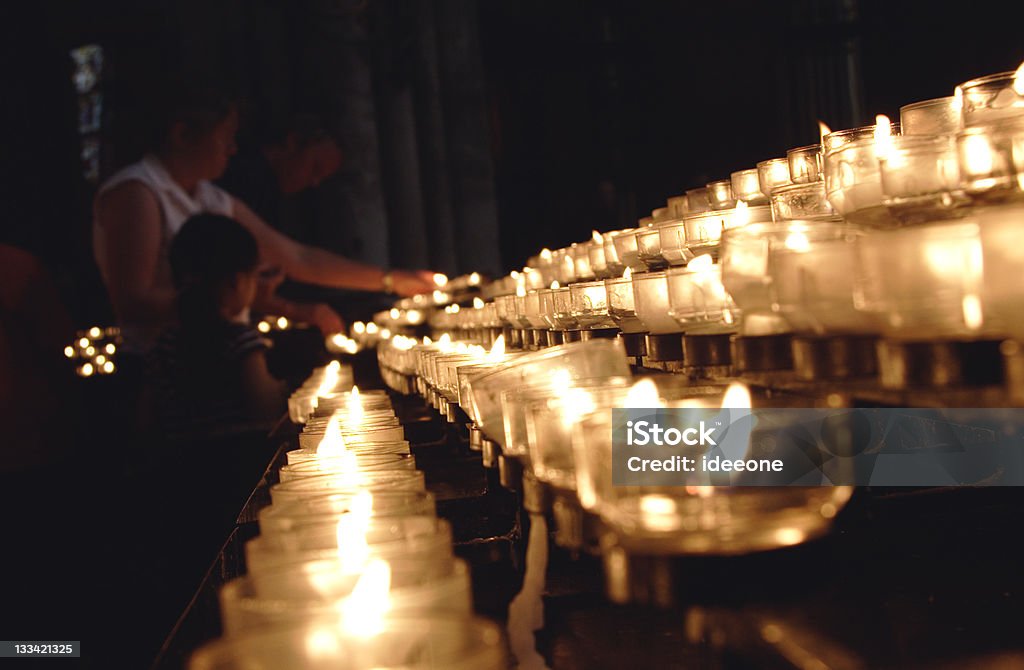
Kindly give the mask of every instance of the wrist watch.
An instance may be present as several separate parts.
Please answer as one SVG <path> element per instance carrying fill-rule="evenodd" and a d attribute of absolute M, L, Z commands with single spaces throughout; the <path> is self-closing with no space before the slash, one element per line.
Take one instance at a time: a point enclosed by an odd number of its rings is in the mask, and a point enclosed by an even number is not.
<path fill-rule="evenodd" d="M 388 271 L 383 274 L 382 279 L 382 285 L 384 293 L 393 294 L 394 292 L 394 279 L 393 275 L 391 271 Z"/>

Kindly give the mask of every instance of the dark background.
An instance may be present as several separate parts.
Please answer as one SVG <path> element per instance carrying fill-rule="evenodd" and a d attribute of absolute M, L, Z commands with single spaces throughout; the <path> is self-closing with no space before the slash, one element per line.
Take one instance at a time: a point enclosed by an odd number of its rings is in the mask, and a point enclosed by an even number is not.
<path fill-rule="evenodd" d="M 953 85 L 974 76 L 1015 68 L 1024 57 L 1020 5 L 1002 2 L 937 3 L 926 0 L 808 0 L 687 2 L 551 0 L 236 0 L 161 2 L 54 0 L 41 3 L 5 3 L 4 81 L 3 215 L 0 238 L 32 250 L 54 270 L 80 323 L 110 318 L 89 248 L 90 205 L 96 184 L 83 177 L 69 49 L 95 43 L 104 49 L 100 177 L 137 158 L 150 94 L 171 70 L 221 82 L 245 100 L 243 137 L 298 112 L 316 112 L 339 139 L 347 159 L 340 174 L 296 200 L 297 222 L 288 232 L 309 242 L 385 265 L 499 273 L 517 267 L 543 246 L 554 248 L 589 237 L 590 231 L 627 227 L 672 196 L 817 139 L 818 117 L 837 129 L 871 122 L 876 112 L 897 118 L 900 105 L 952 93 Z"/>

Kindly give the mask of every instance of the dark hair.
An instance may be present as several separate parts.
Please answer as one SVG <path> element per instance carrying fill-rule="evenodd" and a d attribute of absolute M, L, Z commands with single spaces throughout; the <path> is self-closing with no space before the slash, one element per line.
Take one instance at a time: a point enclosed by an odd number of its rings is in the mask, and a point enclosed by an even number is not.
<path fill-rule="evenodd" d="M 149 150 L 157 150 L 163 148 L 173 124 L 181 122 L 189 136 L 197 138 L 209 133 L 234 110 L 238 109 L 237 97 L 223 87 L 173 78 L 165 82 L 163 88 L 153 97 L 154 105 L 151 116 L 151 126 L 149 144 Z"/>
<path fill-rule="evenodd" d="M 255 237 L 238 222 L 226 216 L 206 213 L 196 215 L 187 220 L 170 245 L 169 258 L 174 283 L 178 291 L 179 317 L 183 323 L 216 320 L 219 309 L 220 289 L 240 273 L 254 270 L 259 264 L 259 251 Z"/>

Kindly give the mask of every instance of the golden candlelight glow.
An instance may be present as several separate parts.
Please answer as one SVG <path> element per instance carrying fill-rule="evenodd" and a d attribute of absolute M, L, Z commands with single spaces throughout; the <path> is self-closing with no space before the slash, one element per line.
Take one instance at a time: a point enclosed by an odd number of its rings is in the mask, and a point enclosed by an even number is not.
<path fill-rule="evenodd" d="M 962 298 L 962 308 L 963 320 L 966 327 L 971 330 L 978 330 L 984 323 L 982 305 L 979 295 L 973 293 L 969 293 Z"/>
<path fill-rule="evenodd" d="M 352 592 L 342 603 L 342 623 L 347 632 L 358 637 L 368 638 L 379 634 L 384 630 L 387 612 L 392 608 L 389 596 L 391 577 L 390 563 L 380 558 L 374 558 L 367 563 Z"/>
<path fill-rule="evenodd" d="M 459 313 L 461 309 L 459 305 L 458 304 L 454 304 L 450 306 L 451 308 L 451 313 L 454 314 Z"/>
<path fill-rule="evenodd" d="M 730 227 L 741 227 L 747 225 L 750 221 L 749 205 L 743 200 L 738 200 L 732 214 L 732 222 Z"/>
<path fill-rule="evenodd" d="M 887 158 L 892 153 L 893 145 L 891 134 L 891 121 L 885 114 L 880 114 L 876 116 L 876 122 L 874 131 L 875 147 L 876 156 L 881 159 Z"/>
<path fill-rule="evenodd" d="M 550 373 L 551 385 L 554 389 L 565 389 L 571 384 L 572 380 L 570 373 L 565 368 L 560 368 Z"/>
<path fill-rule="evenodd" d="M 391 338 L 392 334 L 390 330 L 386 328 L 380 330 L 380 336 L 381 338 L 386 340 Z"/>
<path fill-rule="evenodd" d="M 445 349 L 450 347 L 452 342 L 451 337 L 449 333 L 443 333 L 437 342 L 437 343 L 441 349 Z"/>
<path fill-rule="evenodd" d="M 806 233 L 800 230 L 795 230 L 787 234 L 784 244 L 787 249 L 793 251 L 800 253 L 807 253 L 810 249 L 810 243 Z"/>
<path fill-rule="evenodd" d="M 375 322 L 371 322 L 366 324 L 366 333 L 371 335 L 379 333 L 379 328 Z"/>
<path fill-rule="evenodd" d="M 390 318 L 394 320 L 397 320 L 400 316 L 400 311 L 396 308 L 391 308 L 389 312 Z"/>
<path fill-rule="evenodd" d="M 705 272 L 711 269 L 714 265 L 714 260 L 710 254 L 703 254 L 698 256 L 689 262 L 687 267 L 692 270 L 698 272 Z"/>
<path fill-rule="evenodd" d="M 114 364 L 110 361 L 106 361 L 102 366 L 102 371 L 107 374 L 112 374 L 115 370 Z"/>
<path fill-rule="evenodd" d="M 432 342 L 431 338 L 427 336 L 424 336 L 422 340 L 422 344 L 426 346 L 429 346 Z M 396 345 L 397 343 L 398 339 L 396 337 Z"/>
<path fill-rule="evenodd" d="M 623 408 L 637 408 L 641 409 L 645 408 L 662 407 L 663 405 L 657 386 L 651 379 L 642 379 L 634 384 L 629 390 L 623 403 Z"/>
<path fill-rule="evenodd" d="M 474 297 L 473 302 L 473 307 L 476 309 L 484 309 L 485 303 L 482 299 L 478 297 Z"/>
<path fill-rule="evenodd" d="M 286 317 L 282 316 L 277 319 L 277 325 L 279 329 L 283 330 L 288 329 L 289 325 L 289 321 Z"/>
<path fill-rule="evenodd" d="M 338 556 L 343 573 L 359 573 L 365 567 L 370 554 L 369 546 L 366 540 L 366 534 L 369 528 L 373 505 L 373 497 L 370 491 L 364 489 L 358 492 L 352 499 L 348 512 L 340 517 L 336 529 Z"/>
<path fill-rule="evenodd" d="M 480 274 L 476 272 L 470 274 L 468 282 L 470 286 L 475 286 L 481 283 L 482 278 Z"/>
<path fill-rule="evenodd" d="M 824 141 L 824 137 L 832 132 L 831 128 L 825 123 L 819 119 L 818 124 L 819 132 L 819 136 L 822 142 Z"/>
<path fill-rule="evenodd" d="M 547 248 L 543 248 L 540 253 L 540 258 L 545 261 L 549 262 L 552 258 L 552 254 L 551 250 Z"/>
<path fill-rule="evenodd" d="M 96 353 L 96 349 L 92 346 L 90 346 L 86 348 L 85 352 L 87 356 L 94 356 Z"/>
<path fill-rule="evenodd" d="M 560 412 L 560 418 L 564 428 L 568 429 L 580 422 L 586 416 L 594 412 L 597 408 L 591 393 L 583 389 L 576 387 L 570 387 L 566 392 L 562 399 L 562 412 Z"/>
<path fill-rule="evenodd" d="M 366 324 L 361 321 L 354 322 L 352 327 L 355 334 L 362 334 L 366 332 Z"/>
<path fill-rule="evenodd" d="M 501 362 L 504 357 L 506 345 L 505 344 L 505 339 L 503 335 L 499 335 L 495 340 L 490 350 L 487 354 L 487 360 L 490 362 Z"/>
<path fill-rule="evenodd" d="M 750 409 L 752 406 L 752 399 L 749 388 L 745 384 L 734 382 L 728 388 L 722 402 L 722 408 L 735 409 Z"/>
<path fill-rule="evenodd" d="M 550 289 L 555 290 L 553 289 L 558 289 L 560 288 L 560 284 L 557 280 L 553 280 L 550 285 Z"/>
<path fill-rule="evenodd" d="M 68 346 L 64 348 L 64 355 L 68 358 L 72 358 L 74 355 L 74 348 L 70 346 Z"/>
<path fill-rule="evenodd" d="M 90 340 L 87 338 L 82 337 L 78 342 L 79 347 L 83 349 L 84 349 L 90 345 Z"/>
<path fill-rule="evenodd" d="M 423 318 L 422 311 L 411 309 L 406 312 L 406 317 L 410 324 L 414 325 L 420 323 Z"/>
<path fill-rule="evenodd" d="M 632 271 L 630 267 L 626 267 L 623 273 L 622 278 L 628 280 L 630 280 L 632 275 Z"/>
<path fill-rule="evenodd" d="M 592 230 L 592 241 L 596 244 L 603 244 L 603 238 L 601 234 L 596 230 Z"/>
<path fill-rule="evenodd" d="M 107 343 L 109 344 L 105 345 L 104 349 L 108 355 L 112 355 L 116 352 L 116 348 L 115 344 L 111 343 Z"/>
<path fill-rule="evenodd" d="M 262 333 L 269 333 L 271 329 L 271 325 L 265 321 L 260 321 L 257 325 L 257 330 Z"/>
<path fill-rule="evenodd" d="M 1013 87 L 1014 92 L 1018 95 L 1024 96 L 1024 62 L 1022 62 L 1015 72 Z"/>
<path fill-rule="evenodd" d="M 94 366 L 88 362 L 81 366 L 80 371 L 82 375 L 86 377 L 91 376 L 94 372 Z"/>
<path fill-rule="evenodd" d="M 963 138 L 964 145 L 964 157 L 966 164 L 967 172 L 972 175 L 986 175 L 992 173 L 994 166 L 993 152 L 986 138 L 980 135 L 969 135 Z"/>
<path fill-rule="evenodd" d="M 433 280 L 436 286 L 441 287 L 445 286 L 449 280 L 445 274 L 441 273 L 435 273 L 433 276 Z"/>
<path fill-rule="evenodd" d="M 442 303 L 447 302 L 448 296 L 445 292 L 438 290 L 434 290 L 432 295 L 435 303 Z"/>
<path fill-rule="evenodd" d="M 99 338 L 102 334 L 102 330 L 98 327 L 94 326 L 89 329 L 88 333 L 89 337 L 94 339 Z"/>
<path fill-rule="evenodd" d="M 306 653 L 310 659 L 328 659 L 336 657 L 340 652 L 340 648 L 338 638 L 336 632 L 329 628 L 317 628 L 307 633 L 304 640 Z"/>
<path fill-rule="evenodd" d="M 101 366 L 105 363 L 107 359 L 104 355 L 100 354 L 95 357 L 94 361 L 97 365 L 101 365 Z"/>

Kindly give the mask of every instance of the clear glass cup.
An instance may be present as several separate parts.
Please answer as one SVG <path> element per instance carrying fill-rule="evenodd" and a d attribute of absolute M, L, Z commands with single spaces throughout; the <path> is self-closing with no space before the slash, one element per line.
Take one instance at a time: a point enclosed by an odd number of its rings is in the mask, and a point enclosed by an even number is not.
<path fill-rule="evenodd" d="M 874 227 L 888 227 L 897 223 L 884 203 L 879 162 L 879 151 L 873 136 L 848 142 L 825 155 L 825 188 L 827 197 L 835 212 L 851 223 Z"/>
<path fill-rule="evenodd" d="M 321 476 L 327 474 L 342 474 L 348 472 L 355 466 L 361 471 L 398 470 L 416 470 L 416 460 L 411 454 L 391 453 L 370 453 L 352 452 L 355 458 L 331 457 L 323 457 L 299 463 L 285 465 L 280 468 L 279 473 L 280 481 L 285 482 L 308 477 Z"/>
<path fill-rule="evenodd" d="M 590 248 L 593 241 L 589 240 L 588 241 L 574 244 L 570 247 L 574 269 L 574 281 L 590 281 L 596 278 L 590 262 Z"/>
<path fill-rule="evenodd" d="M 501 391 L 531 383 L 538 384 L 546 383 L 555 386 L 564 386 L 575 379 L 629 376 L 629 367 L 623 344 L 616 339 L 596 339 L 551 347 L 524 355 L 470 380 L 470 391 L 473 397 L 473 404 L 478 415 L 475 419 L 478 427 L 492 439 L 501 439 L 504 434 L 504 427 L 501 400 Z"/>
<path fill-rule="evenodd" d="M 1002 72 L 973 79 L 956 87 L 961 107 L 961 124 L 964 129 L 982 125 L 987 125 L 1018 119 L 1024 115 L 1024 94 L 1017 81 L 1015 72 Z"/>
<path fill-rule="evenodd" d="M 675 219 L 679 219 L 689 213 L 689 206 L 687 196 L 685 194 L 677 196 L 674 196 L 667 199 L 667 208 L 671 217 Z"/>
<path fill-rule="evenodd" d="M 1024 341 L 1024 320 L 1021 316 L 1021 307 L 1024 303 L 1024 287 L 1019 279 L 1024 273 L 1024 247 L 1021 243 L 1021 232 L 1024 228 L 1024 203 L 1013 203 L 993 206 L 975 208 L 975 214 L 979 227 L 983 258 L 983 294 L 982 298 L 984 318 L 995 332 L 1004 332 L 1018 340 Z"/>
<path fill-rule="evenodd" d="M 639 260 L 650 270 L 661 269 L 668 266 L 668 260 L 662 255 L 660 229 L 663 223 L 659 222 L 653 226 L 644 230 L 637 232 L 636 236 Z M 669 222 L 666 218 L 665 222 Z"/>
<path fill-rule="evenodd" d="M 620 330 L 624 333 L 644 333 L 646 326 L 636 316 L 632 276 L 625 276 L 617 279 L 606 280 L 605 284 L 608 298 L 609 314 Z"/>
<path fill-rule="evenodd" d="M 686 267 L 669 269 L 667 275 L 669 295 L 669 314 L 687 334 L 709 334 L 734 332 L 738 326 L 739 310 L 721 282 L 721 267 L 718 263 L 704 262 L 703 257 L 694 260 Z"/>
<path fill-rule="evenodd" d="M 980 201 L 998 201 L 1010 199 L 1021 199 L 1024 192 L 1024 115 L 1019 121 L 969 127 L 957 136 L 957 153 L 962 187 L 973 198 Z"/>
<path fill-rule="evenodd" d="M 270 536 L 312 526 L 337 525 L 338 519 L 352 511 L 352 502 L 357 499 L 358 492 L 326 493 L 325 494 L 279 504 L 272 504 L 260 510 L 258 517 L 260 534 Z M 372 493 L 370 509 L 373 516 L 435 516 L 436 510 L 433 494 L 424 491 L 380 491 Z"/>
<path fill-rule="evenodd" d="M 624 266 L 630 268 L 633 272 L 647 271 L 647 266 L 639 257 L 639 251 L 637 241 L 637 234 L 650 226 L 644 226 L 634 230 L 617 235 L 613 239 L 613 243 L 616 249 L 618 257 Z"/>
<path fill-rule="evenodd" d="M 304 564 L 298 569 L 271 571 L 258 577 L 246 576 L 235 579 L 224 585 L 219 592 L 223 628 L 225 636 L 236 636 L 257 629 L 266 631 L 340 615 L 358 580 L 358 575 L 339 570 L 339 562 L 326 560 Z M 418 564 L 399 563 L 391 566 L 391 587 L 388 593 L 389 606 L 388 615 L 393 617 L 430 616 L 471 617 L 472 613 L 472 594 L 468 568 L 464 561 L 454 559 L 449 574 L 441 576 L 434 574 L 424 579 Z"/>
<path fill-rule="evenodd" d="M 752 205 L 761 204 L 768 204 L 767 196 L 761 191 L 759 177 L 759 171 L 755 168 L 733 172 L 730 177 L 733 195 L 737 201 L 742 201 Z"/>
<path fill-rule="evenodd" d="M 730 209 L 735 207 L 735 198 L 732 191 L 732 185 L 731 180 L 720 180 L 706 184 L 708 202 L 712 210 Z"/>
<path fill-rule="evenodd" d="M 710 207 L 709 193 L 707 187 L 691 189 L 686 191 L 687 207 L 687 212 L 692 214 L 707 211 Z"/>
<path fill-rule="evenodd" d="M 804 146 L 791 149 L 787 152 L 787 160 L 790 178 L 794 184 L 805 184 L 820 181 L 823 177 L 821 143 Z"/>
<path fill-rule="evenodd" d="M 613 486 L 612 481 L 612 411 L 600 409 L 576 424 L 572 443 L 583 458 L 577 461 L 578 493 L 583 507 L 597 513 L 617 537 L 620 545 L 637 553 L 716 555 L 742 554 L 801 543 L 826 532 L 836 514 L 851 497 L 852 486 L 790 487 L 658 486 Z M 688 407 L 705 406 L 709 422 L 719 415 L 725 389 L 718 387 L 693 388 Z M 785 425 L 759 428 L 765 440 L 773 440 L 781 446 L 786 440 Z M 682 406 L 679 400 L 667 406 Z"/>
<path fill-rule="evenodd" d="M 392 470 L 363 471 L 355 475 L 347 474 L 343 475 L 335 474 L 304 478 L 281 483 L 271 486 L 270 491 L 272 504 L 286 503 L 307 498 L 322 496 L 329 493 L 350 493 L 365 489 L 373 492 L 377 490 L 401 490 L 422 491 L 426 490 L 423 472 L 418 470 Z"/>
<path fill-rule="evenodd" d="M 600 240 L 593 240 L 588 246 L 589 264 L 595 279 L 602 280 L 608 277 L 612 276 L 609 271 L 605 254 L 605 243 L 604 236 L 600 235 Z"/>
<path fill-rule="evenodd" d="M 961 128 L 961 114 L 954 95 L 917 102 L 900 107 L 900 124 L 902 135 L 906 136 L 919 135 L 955 135 Z"/>
<path fill-rule="evenodd" d="M 351 424 L 343 426 L 340 433 L 347 446 L 353 447 L 380 443 L 399 442 L 405 439 L 403 427 L 393 418 L 382 424 L 370 422 L 362 426 L 356 426 Z M 302 449 L 316 449 L 323 438 L 323 432 L 320 428 L 312 431 L 304 432 L 299 435 L 299 444 Z"/>
<path fill-rule="evenodd" d="M 906 224 L 942 218 L 952 210 L 964 204 L 965 199 L 959 189 L 960 177 L 954 140 L 951 136 L 908 135 L 891 138 L 891 147 L 879 157 L 881 182 L 884 203 L 895 217 Z"/>
<path fill-rule="evenodd" d="M 948 221 L 941 221 L 893 230 L 873 231 L 860 238 L 855 297 L 856 307 L 880 321 L 884 334 L 896 339 L 919 340 L 977 337 L 985 332 L 988 325 L 982 309 L 981 296 L 984 263 L 978 222 L 972 217 Z"/>
<path fill-rule="evenodd" d="M 837 218 L 836 212 L 828 200 L 823 180 L 806 184 L 793 184 L 776 188 L 771 197 L 773 219 L 780 222 L 792 220 L 832 220 Z"/>
<path fill-rule="evenodd" d="M 724 231 L 752 223 L 772 220 L 772 209 L 767 206 L 745 206 L 732 209 L 708 212 L 687 217 L 684 221 L 686 234 L 686 245 L 687 261 L 704 253 L 716 253 Z"/>
<path fill-rule="evenodd" d="M 660 256 L 665 259 L 669 265 L 684 265 L 692 255 L 688 253 L 685 223 L 683 219 L 663 222 L 657 226 L 660 239 Z"/>
<path fill-rule="evenodd" d="M 767 197 L 771 198 L 776 189 L 793 183 L 790 178 L 788 158 L 776 158 L 760 162 L 757 165 L 759 188 L 762 193 Z"/>
<path fill-rule="evenodd" d="M 346 445 L 346 449 L 353 451 L 359 454 L 403 454 L 407 455 L 411 453 L 408 441 L 403 440 L 394 442 L 378 443 L 367 445 Z M 288 464 L 299 464 L 320 459 L 319 450 L 315 447 L 307 449 L 303 448 L 286 452 L 286 459 Z"/>
<path fill-rule="evenodd" d="M 620 256 L 617 248 L 615 244 L 615 237 L 624 234 L 635 234 L 635 229 L 627 229 L 614 231 L 604 234 L 604 253 L 607 270 L 607 278 L 612 278 L 621 276 L 627 266 Z"/>
<path fill-rule="evenodd" d="M 368 668 L 400 668 L 411 670 L 507 670 L 508 664 L 506 645 L 501 629 L 493 622 L 477 618 L 431 616 L 418 618 L 385 617 L 383 628 L 372 635 L 348 631 L 334 619 L 279 629 L 223 638 L 204 645 L 189 660 L 188 670 L 272 670 L 308 668 L 312 670 L 360 670 Z"/>
<path fill-rule="evenodd" d="M 583 329 L 593 329 L 614 328 L 616 324 L 609 314 L 607 292 L 603 281 L 573 283 L 569 288 L 572 314 Z"/>
<path fill-rule="evenodd" d="M 875 137 L 876 125 L 872 125 L 840 130 L 822 136 L 822 152 L 825 159 L 831 153 L 854 141 L 872 139 Z M 890 127 L 890 135 L 895 136 L 900 134 L 900 127 L 899 123 L 892 123 Z"/>
<path fill-rule="evenodd" d="M 633 275 L 632 280 L 636 317 L 644 324 L 644 332 L 655 334 L 681 333 L 680 325 L 669 315 L 668 289 L 667 278 L 665 271 L 658 272 L 640 273 Z"/>

